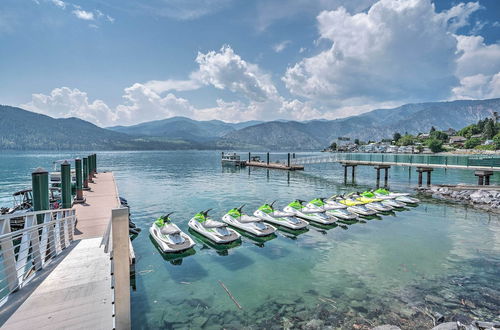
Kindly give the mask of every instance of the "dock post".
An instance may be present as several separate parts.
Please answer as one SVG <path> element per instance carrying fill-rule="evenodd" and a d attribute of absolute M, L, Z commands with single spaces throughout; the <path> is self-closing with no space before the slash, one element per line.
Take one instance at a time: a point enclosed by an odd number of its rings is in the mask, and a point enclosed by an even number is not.
<path fill-rule="evenodd" d="M 93 166 L 92 155 L 88 155 L 88 181 L 89 183 L 93 183 Z"/>
<path fill-rule="evenodd" d="M 93 154 L 94 158 L 94 174 L 97 174 L 98 173 L 97 168 L 97 154 Z"/>
<path fill-rule="evenodd" d="M 485 183 L 484 184 L 486 185 L 490 185 L 490 175 L 486 175 L 485 178 Z"/>
<path fill-rule="evenodd" d="M 66 161 L 64 161 L 61 165 L 61 191 L 62 203 L 61 208 L 70 208 L 72 207 L 72 203 L 71 198 L 72 200 L 71 187 L 71 168 L 70 164 Z"/>
<path fill-rule="evenodd" d="M 384 186 L 387 186 L 388 184 L 388 172 L 389 168 L 385 168 L 385 173 L 384 182 Z"/>
<path fill-rule="evenodd" d="M 41 168 L 37 168 L 32 174 L 32 189 L 33 209 L 34 211 L 49 210 L 49 194 L 48 173 L 45 169 Z M 42 223 L 44 219 L 44 215 L 37 215 L 37 222 L 38 224 Z"/>
<path fill-rule="evenodd" d="M 267 165 L 269 165 L 270 160 L 270 156 L 268 151 L 267 153 Z"/>
<path fill-rule="evenodd" d="M 493 175 L 493 171 L 476 171 L 475 170 L 474 175 L 478 177 L 478 185 L 490 185 L 490 176 Z"/>
<path fill-rule="evenodd" d="M 380 168 L 376 168 L 376 183 L 377 187 L 379 186 L 380 178 Z"/>
<path fill-rule="evenodd" d="M 130 306 L 130 267 L 129 260 L 130 256 L 129 243 L 129 218 L 127 208 L 112 209 L 111 225 L 112 227 L 112 238 L 113 258 L 112 256 L 115 297 L 115 315 L 116 329 L 122 329 L 126 330 L 131 329 Z"/>
<path fill-rule="evenodd" d="M 292 155 L 293 159 L 297 158 L 296 157 L 295 154 L 295 151 Z"/>
<path fill-rule="evenodd" d="M 423 174 L 422 173 L 424 172 L 419 171 L 418 174 L 418 186 L 421 187 L 422 185 L 422 178 Z"/>
<path fill-rule="evenodd" d="M 80 158 L 76 158 L 75 160 L 75 164 L 76 184 L 76 197 L 75 202 L 79 203 L 84 201 L 83 195 L 82 168 L 82 161 Z"/>
<path fill-rule="evenodd" d="M 428 171 L 427 174 L 427 186 L 430 186 L 431 184 L 431 171 Z"/>
<path fill-rule="evenodd" d="M 287 166 L 290 167 L 290 156 L 291 156 L 289 152 L 287 155 Z"/>
<path fill-rule="evenodd" d="M 252 161 L 251 160 L 251 152 L 248 152 L 248 162 Z"/>
<path fill-rule="evenodd" d="M 347 165 L 344 164 L 343 166 L 344 168 L 344 182 L 347 182 Z"/>
<path fill-rule="evenodd" d="M 354 164 L 352 167 L 352 180 L 354 184 L 355 178 L 355 170 L 356 166 Z"/>
<path fill-rule="evenodd" d="M 83 160 L 83 190 L 89 190 L 88 183 L 88 157 L 84 157 Z"/>

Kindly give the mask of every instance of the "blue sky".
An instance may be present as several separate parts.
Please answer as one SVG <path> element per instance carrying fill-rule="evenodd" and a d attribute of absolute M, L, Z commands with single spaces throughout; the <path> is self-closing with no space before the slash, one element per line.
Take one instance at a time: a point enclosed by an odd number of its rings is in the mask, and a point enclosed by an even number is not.
<path fill-rule="evenodd" d="M 18 106 L 55 117 L 77 116 L 101 126 L 126 125 L 180 115 L 202 120 L 218 119 L 229 121 L 288 119 L 301 120 L 344 117 L 383 107 L 391 107 L 411 102 L 477 99 L 500 97 L 500 0 L 481 0 L 472 2 L 416 0 L 146 0 L 139 1 L 99 0 L 76 1 L 53 0 L 1 0 L 0 8 L 0 103 Z"/>

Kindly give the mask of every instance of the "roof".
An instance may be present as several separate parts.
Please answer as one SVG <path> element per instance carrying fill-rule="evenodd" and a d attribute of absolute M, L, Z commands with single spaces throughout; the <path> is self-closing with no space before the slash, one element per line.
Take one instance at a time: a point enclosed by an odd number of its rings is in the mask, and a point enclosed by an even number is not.
<path fill-rule="evenodd" d="M 465 137 L 461 136 L 454 136 L 450 137 L 450 143 L 461 142 L 465 142 L 467 139 Z"/>

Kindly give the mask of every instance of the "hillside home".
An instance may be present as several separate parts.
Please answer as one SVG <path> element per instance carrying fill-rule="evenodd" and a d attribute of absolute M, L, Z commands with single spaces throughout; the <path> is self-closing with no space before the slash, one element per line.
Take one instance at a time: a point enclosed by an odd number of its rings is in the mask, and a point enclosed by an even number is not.
<path fill-rule="evenodd" d="M 464 144 L 467 139 L 465 137 L 459 136 L 451 136 L 449 140 L 449 144 L 452 145 L 460 145 L 460 146 Z"/>

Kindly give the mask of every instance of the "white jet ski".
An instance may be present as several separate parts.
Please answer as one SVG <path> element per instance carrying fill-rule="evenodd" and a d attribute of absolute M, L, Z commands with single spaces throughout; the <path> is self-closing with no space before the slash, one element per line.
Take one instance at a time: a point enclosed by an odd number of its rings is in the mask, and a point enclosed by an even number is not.
<path fill-rule="evenodd" d="M 275 210 L 273 206 L 275 201 L 270 204 L 265 204 L 261 206 L 254 212 L 254 216 L 255 216 L 265 221 L 284 227 L 294 230 L 299 230 L 305 228 L 309 223 L 306 221 L 295 217 L 294 213 Z"/>
<path fill-rule="evenodd" d="M 193 247 L 195 243 L 192 238 L 180 230 L 176 224 L 172 223 L 169 217 L 172 213 L 159 217 L 151 226 L 149 232 L 164 253 L 175 253 L 179 252 L 184 251 Z"/>
<path fill-rule="evenodd" d="M 310 201 L 305 207 L 312 208 L 317 207 L 328 215 L 330 215 L 342 220 L 355 220 L 358 218 L 358 214 L 347 211 L 347 206 L 336 201 L 331 201 L 331 203 L 323 198 L 317 198 Z"/>
<path fill-rule="evenodd" d="M 379 195 L 376 195 L 374 192 L 370 191 L 365 191 L 360 195 L 369 198 L 375 198 L 379 199 L 381 204 L 387 206 L 389 206 L 393 208 L 402 208 L 407 205 L 406 204 L 402 202 L 395 199 Z"/>
<path fill-rule="evenodd" d="M 323 211 L 317 207 L 313 208 L 305 207 L 302 200 L 296 200 L 288 204 L 283 211 L 293 213 L 297 217 L 325 225 L 330 225 L 335 224 L 338 219 L 335 217 L 327 214 Z"/>
<path fill-rule="evenodd" d="M 241 235 L 234 230 L 228 227 L 226 223 L 220 222 L 214 220 L 207 215 L 210 209 L 205 211 L 197 213 L 188 223 L 188 226 L 193 230 L 203 236 L 218 244 L 227 244 L 235 241 L 241 238 Z"/>
<path fill-rule="evenodd" d="M 382 201 L 381 199 L 374 197 L 369 197 L 365 195 L 365 193 L 360 194 L 358 193 L 352 195 L 352 198 L 363 203 L 368 209 L 371 209 L 377 212 L 390 212 L 394 209 L 392 206 L 381 203 Z"/>
<path fill-rule="evenodd" d="M 373 192 L 378 198 L 389 199 L 394 199 L 397 201 L 402 202 L 406 204 L 416 204 L 420 203 L 420 200 L 416 198 L 408 196 L 411 194 L 407 193 L 399 193 L 391 192 L 385 189 L 381 188 L 379 188 Z"/>
<path fill-rule="evenodd" d="M 347 206 L 347 210 L 353 213 L 356 213 L 363 216 L 371 216 L 376 215 L 377 212 L 366 207 L 362 202 L 347 198 L 337 197 L 338 201 L 343 204 Z"/>
<path fill-rule="evenodd" d="M 223 216 L 222 219 L 225 223 L 244 231 L 259 237 L 272 235 L 276 230 L 274 226 L 267 224 L 260 218 L 242 213 L 243 205 L 238 208 L 234 208 L 228 211 L 228 213 Z"/>

